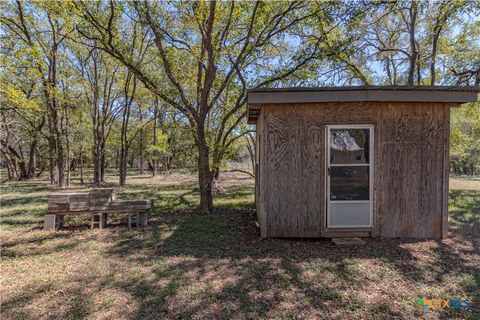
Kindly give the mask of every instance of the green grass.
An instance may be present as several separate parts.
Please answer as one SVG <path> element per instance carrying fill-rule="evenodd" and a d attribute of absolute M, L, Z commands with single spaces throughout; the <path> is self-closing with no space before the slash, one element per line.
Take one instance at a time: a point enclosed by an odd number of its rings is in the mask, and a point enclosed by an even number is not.
<path fill-rule="evenodd" d="M 322 319 L 474 319 L 480 317 L 480 185 L 466 190 L 450 190 L 450 238 L 442 241 L 428 240 L 391 240 L 369 239 L 363 247 L 335 247 L 327 240 L 260 239 L 254 222 L 253 181 L 242 176 L 225 177 L 221 183 L 226 192 L 215 197 L 216 213 L 209 215 L 196 215 L 194 209 L 198 202 L 198 193 L 194 175 L 174 174 L 153 179 L 131 173 L 126 188 L 117 190 L 118 198 L 154 198 L 157 204 L 146 229 L 128 230 L 125 216 L 118 215 L 109 220 L 109 228 L 102 230 L 89 230 L 88 217 L 69 218 L 64 230 L 54 233 L 41 230 L 47 194 L 56 190 L 43 180 L 1 183 L 1 210 L 2 278 L 0 287 L 2 319 L 254 319 L 258 318 L 285 319 L 317 318 Z M 466 298 L 472 302 L 472 309 L 431 311 L 424 314 L 417 311 L 417 298 L 448 298 L 452 296 Z M 87 186 L 75 185 L 69 191 L 87 190 Z M 115 184 L 115 177 L 109 175 L 108 183 Z"/>

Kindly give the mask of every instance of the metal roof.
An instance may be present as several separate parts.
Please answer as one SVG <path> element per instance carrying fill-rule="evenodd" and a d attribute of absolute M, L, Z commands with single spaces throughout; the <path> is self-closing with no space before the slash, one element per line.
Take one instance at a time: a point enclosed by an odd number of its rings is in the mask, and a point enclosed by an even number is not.
<path fill-rule="evenodd" d="M 411 102 L 440 103 L 457 103 L 476 102 L 479 98 L 480 86 L 343 86 L 341 87 L 306 87 L 284 88 L 257 88 L 248 90 L 248 118 L 249 122 L 259 115 L 260 109 L 256 104 L 312 103 L 333 102 Z"/>
<path fill-rule="evenodd" d="M 395 85 L 379 86 L 369 85 L 367 86 L 346 86 L 324 87 L 298 87 L 276 88 L 257 88 L 249 89 L 247 93 L 256 92 L 283 92 L 326 91 L 365 91 L 372 90 L 415 91 L 437 91 L 460 92 L 480 92 L 480 86 L 430 86 L 408 85 Z"/>

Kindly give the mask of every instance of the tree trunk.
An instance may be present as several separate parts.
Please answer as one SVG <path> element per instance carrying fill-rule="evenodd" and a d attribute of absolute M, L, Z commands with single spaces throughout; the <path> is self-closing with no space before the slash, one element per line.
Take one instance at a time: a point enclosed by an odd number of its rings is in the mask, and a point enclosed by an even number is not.
<path fill-rule="evenodd" d="M 11 167 L 12 175 L 14 178 L 14 180 L 19 180 L 19 176 L 17 168 L 17 161 L 15 159 L 11 159 Z"/>
<path fill-rule="evenodd" d="M 93 95 L 92 99 L 89 99 L 91 106 L 91 114 L 93 126 L 93 139 L 94 145 L 93 149 L 94 173 L 94 184 L 98 186 L 104 181 L 105 173 L 105 148 L 107 137 L 108 128 L 106 127 L 110 114 L 111 101 L 110 100 L 112 88 L 112 84 L 114 81 L 115 71 L 109 75 L 105 74 L 105 78 L 102 77 L 99 68 L 102 58 L 98 49 L 93 49 L 91 57 L 92 61 L 91 90 Z"/>
<path fill-rule="evenodd" d="M 7 169 L 8 179 L 9 181 L 14 180 L 16 180 L 17 177 L 15 176 L 11 161 L 6 159 Z"/>
<path fill-rule="evenodd" d="M 105 169 L 105 146 L 103 128 L 101 128 L 101 124 L 97 124 L 98 127 L 95 130 L 95 121 L 94 123 L 94 145 L 93 150 L 94 172 L 94 180 L 93 178 L 94 185 L 99 186 L 104 181 Z"/>
<path fill-rule="evenodd" d="M 58 172 L 58 183 L 59 187 L 64 187 L 65 183 L 64 160 L 64 152 L 62 144 L 61 133 L 58 126 L 58 120 L 56 117 L 56 111 L 54 111 L 53 127 L 55 136 L 56 148 L 56 165 Z"/>
<path fill-rule="evenodd" d="M 200 204 L 199 211 L 204 214 L 208 214 L 213 212 L 213 207 L 212 186 L 214 175 L 210 169 L 209 158 L 209 149 L 205 138 L 205 134 L 203 128 L 199 128 L 197 134 L 197 145 L 199 154 L 198 161 L 198 172 L 200 195 Z"/>
<path fill-rule="evenodd" d="M 131 78 L 131 73 L 127 73 L 126 83 L 124 89 L 124 93 L 126 101 L 124 106 L 122 118 L 121 137 L 121 142 L 119 162 L 119 185 L 123 188 L 126 184 L 127 168 L 128 164 L 129 148 L 128 133 L 128 129 L 131 107 L 133 100 L 133 93 L 129 100 L 129 90 Z"/>
<path fill-rule="evenodd" d="M 28 174 L 26 164 L 20 147 L 19 152 L 9 144 L 8 140 L 1 140 L 1 145 L 2 151 L 7 161 L 8 159 L 15 169 L 12 175 L 16 177 L 16 179 L 28 179 Z M 18 175 L 17 164 L 20 171 L 20 175 Z M 7 137 L 6 139 L 8 139 L 8 135 Z"/>
<path fill-rule="evenodd" d="M 4 162 L 7 168 L 7 180 L 9 181 L 13 180 L 13 177 L 11 169 L 11 164 L 8 158 L 7 159 L 8 155 L 4 154 L 4 151 L 2 150 L 0 150 L 4 156 Z"/>
<path fill-rule="evenodd" d="M 45 164 L 42 162 L 39 167 L 38 172 L 37 170 L 36 176 L 37 178 L 41 176 L 41 175 L 45 170 Z"/>
<path fill-rule="evenodd" d="M 66 168 L 66 174 L 67 172 L 66 179 L 66 185 L 68 186 L 70 185 L 71 173 L 71 160 L 69 147 L 67 145 L 67 151 Z"/>
<path fill-rule="evenodd" d="M 409 34 L 410 49 L 409 64 L 409 69 L 407 83 L 409 85 L 413 85 L 414 83 L 415 70 L 417 65 L 418 52 L 416 44 L 415 34 L 415 30 L 417 17 L 417 6 L 415 0 L 411 0 L 409 11 L 409 15 L 410 19 L 408 28 Z"/>
<path fill-rule="evenodd" d="M 29 154 L 29 161 L 27 173 L 27 178 L 29 179 L 34 177 L 35 176 L 36 164 L 36 157 L 35 153 L 37 144 L 38 141 L 36 136 L 34 136 L 32 141 L 30 145 Z"/>
<path fill-rule="evenodd" d="M 1 151 L 4 156 L 5 161 L 7 166 L 8 178 L 8 180 L 17 180 L 19 179 L 17 170 L 15 158 L 12 158 L 9 153 L 8 150 L 4 150 L 2 147 Z"/>
<path fill-rule="evenodd" d="M 56 132 L 57 152 L 57 159 L 56 164 L 57 162 L 58 178 L 58 183 L 59 187 L 64 187 L 65 185 L 65 181 L 64 160 L 64 152 L 63 147 L 61 141 L 61 134 L 59 131 L 57 134 Z"/>
<path fill-rule="evenodd" d="M 123 188 L 126 184 L 127 163 L 128 161 L 128 153 L 126 149 L 122 147 L 120 154 L 119 175 L 119 185 Z"/>
<path fill-rule="evenodd" d="M 416 44 L 417 52 L 417 57 L 416 61 L 417 67 L 417 85 L 421 85 L 422 80 L 421 75 L 421 58 L 420 54 L 419 46 L 420 45 Z"/>
<path fill-rule="evenodd" d="M 253 174 L 256 176 L 256 148 L 255 139 L 252 135 L 248 134 L 247 134 L 246 138 L 247 144 L 246 143 L 247 150 L 249 154 L 251 162 Z"/>
<path fill-rule="evenodd" d="M 141 129 L 140 130 L 140 151 L 139 168 L 140 174 L 144 174 L 144 166 L 145 162 L 144 155 L 144 132 L 143 128 Z M 141 109 L 140 110 L 140 122 L 143 127 L 143 113 Z"/>
<path fill-rule="evenodd" d="M 80 183 L 83 184 L 84 184 L 83 169 L 83 146 L 81 142 L 80 144 L 80 152 L 79 150 L 80 158 Z"/>
<path fill-rule="evenodd" d="M 439 33 L 438 33 L 434 35 L 432 46 L 432 50 L 430 68 L 430 85 L 435 85 L 436 79 L 436 63 L 437 47 L 439 35 Z"/>
<path fill-rule="evenodd" d="M 106 168 L 105 153 L 105 149 L 103 145 L 101 151 L 102 149 L 100 160 L 100 182 L 103 183 L 105 182 L 105 174 Z"/>
<path fill-rule="evenodd" d="M 119 162 L 119 185 L 123 188 L 126 184 L 126 180 L 128 161 L 128 149 L 127 132 L 129 113 L 129 107 L 127 103 L 124 112 L 122 125 L 121 138 L 121 144 Z"/>
<path fill-rule="evenodd" d="M 99 136 L 95 137 L 94 138 L 94 144 L 95 144 L 93 149 L 94 173 L 93 181 L 94 185 L 98 186 L 101 184 L 102 180 L 102 172 L 101 174 L 102 168 L 102 157 L 101 144 L 99 140 Z"/>
<path fill-rule="evenodd" d="M 64 129 L 65 134 L 66 150 L 66 170 L 67 174 L 66 179 L 66 185 L 68 186 L 70 185 L 71 171 L 71 156 L 70 147 L 69 126 L 69 120 L 68 107 L 66 103 L 64 106 L 65 127 L 65 131 Z M 67 97 L 65 93 L 65 100 L 67 100 Z"/>
<path fill-rule="evenodd" d="M 58 174 L 55 153 L 56 155 L 56 143 L 55 138 L 53 134 L 52 122 L 50 118 L 49 119 L 49 136 L 48 140 L 49 154 L 49 165 L 50 183 L 51 185 L 59 183 L 58 182 Z"/>
<path fill-rule="evenodd" d="M 18 166 L 20 170 L 20 179 L 22 180 L 27 179 L 27 171 L 25 163 L 21 157 L 18 162 Z"/>
<path fill-rule="evenodd" d="M 37 155 L 38 137 L 38 132 L 40 132 L 43 127 L 45 123 L 45 116 L 43 116 L 41 121 L 39 125 L 36 127 L 34 132 L 32 136 L 32 140 L 30 145 L 29 156 L 29 161 L 28 170 L 27 174 L 29 179 L 34 178 L 36 174 L 37 161 L 36 153 Z"/>
<path fill-rule="evenodd" d="M 152 157 L 152 177 L 155 177 L 157 174 L 157 158 L 158 154 L 156 150 L 156 149 L 158 142 L 157 132 L 158 104 L 158 99 L 156 99 L 154 106 L 154 110 L 153 129 L 153 141 L 154 149 Z"/>
<path fill-rule="evenodd" d="M 57 45 L 55 42 L 51 49 L 52 54 L 51 63 L 49 66 L 49 70 L 48 81 L 49 89 L 46 88 L 43 90 L 47 90 L 48 102 L 50 110 L 50 114 L 53 133 L 55 138 L 56 156 L 56 164 L 58 172 L 58 185 L 63 188 L 65 184 L 64 159 L 64 152 L 62 140 L 62 133 L 60 127 L 58 115 L 58 106 L 56 97 L 57 79 Z"/>
<path fill-rule="evenodd" d="M 115 170 L 119 170 L 119 161 L 120 153 L 117 147 L 116 151 L 115 164 Z"/>
<path fill-rule="evenodd" d="M 389 84 L 392 85 L 393 83 L 393 82 L 390 66 L 390 60 L 388 56 L 385 59 L 385 63 L 386 67 L 385 67 L 387 74 L 387 76 L 389 80 Z"/>
<path fill-rule="evenodd" d="M 171 152 L 168 155 L 164 156 L 164 162 L 163 166 L 164 170 L 169 171 L 172 169 L 173 158 L 174 159 L 175 159 L 177 155 L 176 153 L 175 144 L 175 140 L 173 136 L 176 134 L 173 131 L 172 133 L 168 138 L 167 143 Z"/>

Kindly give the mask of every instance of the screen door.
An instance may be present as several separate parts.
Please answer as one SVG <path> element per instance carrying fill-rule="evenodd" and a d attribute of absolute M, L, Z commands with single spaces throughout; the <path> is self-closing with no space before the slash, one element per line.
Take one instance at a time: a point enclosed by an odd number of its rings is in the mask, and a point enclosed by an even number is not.
<path fill-rule="evenodd" d="M 372 223 L 373 167 L 373 125 L 332 125 L 327 127 L 327 182 L 327 228 L 352 228 L 371 227 Z"/>

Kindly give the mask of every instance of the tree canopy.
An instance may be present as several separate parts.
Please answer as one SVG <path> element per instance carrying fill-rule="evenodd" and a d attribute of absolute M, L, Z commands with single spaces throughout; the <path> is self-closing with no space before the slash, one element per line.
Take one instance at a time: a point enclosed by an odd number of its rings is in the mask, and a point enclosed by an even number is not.
<path fill-rule="evenodd" d="M 71 170 L 81 170 L 85 167 L 93 167 L 92 184 L 103 184 L 105 171 L 110 168 L 117 170 L 120 184 L 125 186 L 127 167 L 137 167 L 139 172 L 188 168 L 198 172 L 201 212 L 212 211 L 212 187 L 225 160 L 236 158 L 241 150 L 249 150 L 253 156 L 251 128 L 246 125 L 246 93 L 249 88 L 262 87 L 381 84 L 452 85 L 480 85 L 480 4 L 472 1 L 357 1 L 351 2 L 299 1 L 280 2 L 274 1 L 223 1 L 182 2 L 105 0 L 101 1 L 7 1 L 1 3 L 0 34 L 3 43 L 0 54 L 1 165 L 6 167 L 10 179 L 29 179 L 48 171 L 52 184 L 68 185 Z M 480 162 L 478 139 L 478 103 L 452 112 L 452 167 L 459 172 L 470 173 L 479 172 Z"/>

